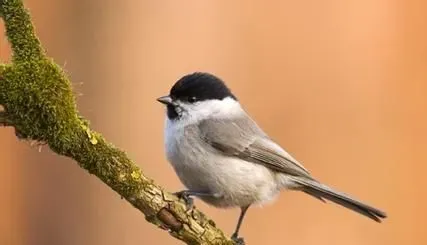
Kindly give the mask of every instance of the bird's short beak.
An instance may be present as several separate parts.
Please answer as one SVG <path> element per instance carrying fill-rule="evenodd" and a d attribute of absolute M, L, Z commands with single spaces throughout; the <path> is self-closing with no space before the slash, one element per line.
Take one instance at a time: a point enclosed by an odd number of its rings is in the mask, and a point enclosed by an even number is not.
<path fill-rule="evenodd" d="M 163 104 L 168 105 L 172 104 L 173 102 L 172 98 L 169 96 L 163 96 L 158 98 L 157 97 L 157 101 Z"/>

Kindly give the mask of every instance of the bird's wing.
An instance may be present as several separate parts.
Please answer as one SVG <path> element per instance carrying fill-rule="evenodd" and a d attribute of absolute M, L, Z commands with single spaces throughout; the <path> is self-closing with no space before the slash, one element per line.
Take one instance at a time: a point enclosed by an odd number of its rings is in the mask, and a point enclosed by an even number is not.
<path fill-rule="evenodd" d="M 309 172 L 289 154 L 285 151 L 277 144 L 272 141 L 258 126 L 248 115 L 242 117 L 231 119 L 208 119 L 200 122 L 199 127 L 202 139 L 214 148 L 227 155 L 232 156 L 251 162 L 262 165 L 270 169 L 275 171 L 292 175 L 306 177 L 311 179 Z"/>

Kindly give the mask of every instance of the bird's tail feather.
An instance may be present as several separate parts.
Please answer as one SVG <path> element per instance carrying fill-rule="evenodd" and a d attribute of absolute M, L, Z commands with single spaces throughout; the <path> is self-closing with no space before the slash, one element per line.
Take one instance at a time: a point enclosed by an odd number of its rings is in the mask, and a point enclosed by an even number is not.
<path fill-rule="evenodd" d="M 350 197 L 344 193 L 333 190 L 329 187 L 318 182 L 312 179 L 308 179 L 303 177 L 292 176 L 291 178 L 293 182 L 294 182 L 300 186 L 298 189 L 314 197 L 323 201 L 326 199 L 347 208 L 359 213 L 367 217 L 372 219 L 377 222 L 381 222 L 381 218 L 386 218 L 387 214 L 380 210 L 365 204 L 355 199 Z"/>

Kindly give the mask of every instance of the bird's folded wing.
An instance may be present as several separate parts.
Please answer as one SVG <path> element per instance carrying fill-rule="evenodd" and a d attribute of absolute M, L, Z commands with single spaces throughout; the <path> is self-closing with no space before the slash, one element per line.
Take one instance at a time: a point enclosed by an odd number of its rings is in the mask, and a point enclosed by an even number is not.
<path fill-rule="evenodd" d="M 199 127 L 203 140 L 224 154 L 236 157 L 253 163 L 260 164 L 272 170 L 279 172 L 296 176 L 301 176 L 311 178 L 309 172 L 291 156 L 278 145 L 271 140 L 257 125 L 255 122 L 248 117 L 234 119 L 211 119 L 200 122 Z"/>

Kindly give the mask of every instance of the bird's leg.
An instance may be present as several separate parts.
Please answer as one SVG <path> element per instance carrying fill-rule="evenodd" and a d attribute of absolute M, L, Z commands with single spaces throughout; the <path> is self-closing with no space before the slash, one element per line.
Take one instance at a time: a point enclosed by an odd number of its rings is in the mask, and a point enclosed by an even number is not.
<path fill-rule="evenodd" d="M 175 192 L 174 194 L 185 201 L 187 210 L 188 210 L 192 209 L 194 205 L 194 201 L 192 197 L 190 196 L 197 196 L 201 197 L 206 196 L 213 196 L 211 197 L 215 196 L 209 192 L 198 191 L 186 190 L 182 190 L 184 191 Z"/>
<path fill-rule="evenodd" d="M 247 210 L 248 210 L 249 206 L 245 206 L 247 207 L 241 207 L 241 211 L 236 228 L 234 232 L 231 237 L 231 239 L 239 245 L 244 245 L 245 243 L 243 238 L 242 237 L 238 237 L 238 234 L 242 223 Z"/>

